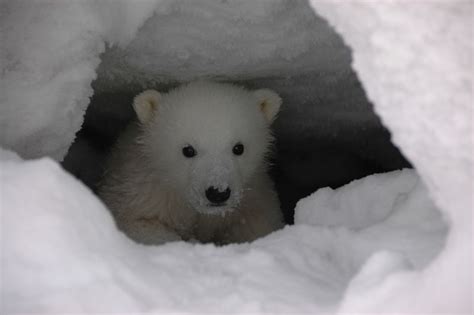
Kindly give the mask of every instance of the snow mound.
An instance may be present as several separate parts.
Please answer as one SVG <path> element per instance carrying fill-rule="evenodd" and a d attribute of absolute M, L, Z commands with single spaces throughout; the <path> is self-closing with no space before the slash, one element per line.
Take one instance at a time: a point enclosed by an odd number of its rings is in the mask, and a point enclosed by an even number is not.
<path fill-rule="evenodd" d="M 403 1 L 353 2 L 343 5 L 334 5 L 329 1 L 312 0 L 311 4 L 315 10 L 330 22 L 353 50 L 353 66 L 362 82 L 369 98 L 374 104 L 375 110 L 392 133 L 394 143 L 399 146 L 423 179 L 436 205 L 445 212 L 451 227 L 446 249 L 434 263 L 421 275 L 395 278 L 390 282 L 380 286 L 377 292 L 367 292 L 363 298 L 350 300 L 346 305 L 344 311 L 377 312 L 419 312 L 472 313 L 472 252 L 473 166 L 474 140 L 472 136 L 473 98 L 473 2 L 461 0 L 448 1 L 418 1 L 407 3 Z"/>
<path fill-rule="evenodd" d="M 35 1 L 0 1 L 0 37 L 5 44 L 0 51 L 1 79 L 0 112 L 0 142 L 2 146 L 18 152 L 25 158 L 34 158 L 47 155 L 61 161 L 67 151 L 82 123 L 85 110 L 92 94 L 91 81 L 96 78 L 96 69 L 100 62 L 99 54 L 105 51 L 105 43 L 124 45 L 132 39 L 138 29 L 152 13 L 158 1 L 149 0 L 131 4 L 126 1 Z"/>
<path fill-rule="evenodd" d="M 361 180 L 357 180 L 338 189 L 323 188 L 298 203 L 295 214 L 295 224 L 308 224 L 320 227 L 345 227 L 354 232 L 353 251 L 365 257 L 376 250 L 388 250 L 398 253 L 402 253 L 410 264 L 418 268 L 424 266 L 435 257 L 446 233 L 446 225 L 441 215 L 428 196 L 427 190 L 421 182 L 418 176 L 413 170 L 406 170 L 369 176 Z"/>
<path fill-rule="evenodd" d="M 299 202 L 295 214 L 295 223 L 302 223 L 318 225 L 335 226 L 344 226 L 355 229 L 359 229 L 381 221 L 391 214 L 385 211 L 396 211 L 398 204 L 404 201 L 408 198 L 408 194 L 418 182 L 418 178 L 412 171 L 404 170 L 405 171 L 395 172 L 388 174 L 382 174 L 375 176 L 368 176 L 363 182 L 355 181 L 339 189 L 335 190 L 328 187 L 321 189 Z M 361 193 L 367 199 L 361 199 Z"/>
<path fill-rule="evenodd" d="M 361 216 L 366 216 L 367 225 L 356 230 L 341 225 L 330 226 L 300 224 L 283 229 L 253 243 L 221 247 L 175 242 L 163 246 L 151 247 L 135 244 L 116 229 L 112 218 L 99 200 L 86 188 L 49 159 L 27 162 L 2 153 L 0 184 L 3 188 L 2 197 L 3 232 L 2 269 L 2 299 L 4 313 L 25 312 L 142 312 L 150 311 L 172 312 L 307 312 L 336 310 L 349 284 L 354 291 L 376 284 L 393 272 L 423 268 L 441 249 L 446 232 L 446 225 L 428 197 L 422 184 L 414 172 L 408 170 L 369 177 L 335 191 L 334 199 L 348 200 L 347 196 L 357 193 L 360 197 L 356 206 Z M 309 209 L 321 203 L 318 196 L 325 198 L 324 194 L 318 193 L 299 204 L 299 211 L 311 217 Z M 373 222 L 370 212 L 363 209 L 372 207 L 374 202 L 379 204 L 381 212 L 386 213 L 386 218 Z M 366 186 L 379 185 L 385 192 L 376 201 Z M 395 204 L 388 204 L 382 200 L 388 197 L 394 199 L 403 191 L 407 198 Z M 351 281 L 366 261 L 375 253 L 362 273 Z M 398 182 L 408 183 L 409 188 L 400 189 Z"/>

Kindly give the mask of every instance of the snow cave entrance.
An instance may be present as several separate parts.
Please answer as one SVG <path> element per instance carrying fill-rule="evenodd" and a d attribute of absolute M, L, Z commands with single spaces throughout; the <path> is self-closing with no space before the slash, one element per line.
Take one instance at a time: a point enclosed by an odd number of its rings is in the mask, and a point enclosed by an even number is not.
<path fill-rule="evenodd" d="M 291 6 L 263 12 L 250 12 L 249 20 L 243 19 L 239 10 L 222 12 L 218 4 L 200 10 L 201 2 L 195 1 L 177 11 L 172 7 L 160 9 L 142 26 L 130 44 L 125 47 L 108 47 L 101 57 L 97 78 L 92 84 L 94 91 L 81 128 L 63 163 L 64 167 L 94 190 L 99 179 L 107 153 L 119 134 L 134 117 L 131 105 L 134 96 L 145 89 L 152 88 L 165 92 L 181 83 L 203 78 L 239 84 L 252 89 L 267 88 L 275 90 L 283 99 L 282 111 L 273 126 L 277 142 L 271 174 L 275 182 L 285 220 L 289 224 L 293 223 L 294 209 L 297 201 L 322 187 L 336 188 L 371 174 L 386 172 L 412 166 L 392 143 L 389 131 L 382 125 L 351 66 L 351 51 L 332 27 L 315 13 L 306 1 L 291 2 Z M 215 25 L 227 23 L 231 26 L 225 30 Z M 209 13 L 215 21 L 209 23 Z"/>

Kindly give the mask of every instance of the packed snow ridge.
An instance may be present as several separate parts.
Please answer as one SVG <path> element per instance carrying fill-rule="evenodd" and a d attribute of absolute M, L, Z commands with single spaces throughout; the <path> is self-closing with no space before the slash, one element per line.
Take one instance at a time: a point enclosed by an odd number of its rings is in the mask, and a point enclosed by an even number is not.
<path fill-rule="evenodd" d="M 62 312 L 167 311 L 276 312 L 333 310 L 347 290 L 358 292 L 377 285 L 392 273 L 423 268 L 443 246 L 447 227 L 440 213 L 430 200 L 422 183 L 413 170 L 407 170 L 367 177 L 335 191 L 321 190 L 298 204 L 296 225 L 287 227 L 251 244 L 233 245 L 223 247 L 175 242 L 156 247 L 137 245 L 117 230 L 112 218 L 101 202 L 78 181 L 66 173 L 56 164 L 46 159 L 28 162 L 7 154 L 2 157 L 2 183 L 8 182 L 3 191 L 5 210 L 3 214 L 3 306 L 6 313 L 58 311 Z M 366 224 L 344 222 L 355 214 Z M 363 271 L 353 278 L 364 264 Z M 374 190 L 382 193 L 372 194 Z"/>

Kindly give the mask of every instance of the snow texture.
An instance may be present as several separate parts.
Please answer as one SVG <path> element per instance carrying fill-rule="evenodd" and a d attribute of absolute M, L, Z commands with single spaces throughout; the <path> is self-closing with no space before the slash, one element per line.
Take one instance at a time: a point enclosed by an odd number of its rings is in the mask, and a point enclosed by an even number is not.
<path fill-rule="evenodd" d="M 270 0 L 248 1 L 244 0 L 224 1 L 202 0 L 198 1 L 174 0 L 161 1 L 155 12 L 155 16 L 147 21 L 139 31 L 136 37 L 124 48 L 114 47 L 106 51 L 98 71 L 100 80 L 97 84 L 98 90 L 122 88 L 128 84 L 141 84 L 143 88 L 160 82 L 179 81 L 187 81 L 208 76 L 212 77 L 239 80 L 270 77 L 283 74 L 287 76 L 308 74 L 316 69 L 320 72 L 343 68 L 349 59 L 350 52 L 333 33 L 325 21 L 317 19 L 306 1 Z"/>
<path fill-rule="evenodd" d="M 61 161 L 67 151 L 82 123 L 83 115 L 92 94 L 91 82 L 96 76 L 96 69 L 100 62 L 99 54 L 105 51 L 105 43 L 123 45 L 132 39 L 140 26 L 152 13 L 157 1 L 144 1 L 136 6 L 125 0 L 86 1 L 59 1 L 49 0 L 31 1 L 25 0 L 15 1 L 1 0 L 0 5 L 0 37 L 3 43 L 0 58 L 1 69 L 0 122 L 0 142 L 2 146 L 18 152 L 25 158 L 34 158 L 47 155 Z"/>
<path fill-rule="evenodd" d="M 316 53 L 325 36 L 316 40 L 305 30 L 328 27 L 311 19 L 312 12 L 293 5 L 294 1 L 143 1 L 131 3 L 127 1 L 1 1 L 0 8 L 1 55 L 0 144 L 11 151 L 0 151 L 1 269 L 1 313 L 24 312 L 136 311 L 189 312 L 315 312 L 319 311 L 364 312 L 422 312 L 469 313 L 472 309 L 472 54 L 472 1 L 377 2 L 355 1 L 335 4 L 329 1 L 310 1 L 315 10 L 333 25 L 353 51 L 353 65 L 378 113 L 393 135 L 393 140 L 416 167 L 424 183 L 411 170 L 369 177 L 334 191 L 325 188 L 299 203 L 296 213 L 297 224 L 250 244 L 217 247 L 176 242 L 158 248 L 135 245 L 116 229 L 112 219 L 98 198 L 49 159 L 31 161 L 21 159 L 48 156 L 60 161 L 72 143 L 92 94 L 91 82 L 100 75 L 97 91 L 112 90 L 128 85 L 183 80 L 209 75 L 227 77 L 234 80 L 272 76 L 282 73 L 302 73 L 348 61 L 348 51 L 334 41 L 334 59 L 317 59 L 333 52 Z M 176 40 L 180 48 L 173 47 L 173 36 L 151 36 L 157 26 L 165 35 L 203 16 L 216 23 L 187 28 L 194 36 Z M 216 47 L 205 41 L 208 32 L 224 43 Z M 298 92 L 298 80 L 290 80 L 287 90 Z M 436 208 L 441 208 L 451 231 L 445 239 L 447 228 Z M 281 29 L 265 22 L 269 17 L 280 22 Z M 240 28 L 254 36 L 241 38 Z M 246 45 L 232 47 L 232 41 Z M 156 12 L 161 19 L 150 18 Z"/>
<path fill-rule="evenodd" d="M 318 225 L 298 224 L 274 233 L 251 244 L 233 245 L 219 248 L 212 245 L 196 245 L 180 242 L 154 247 L 137 245 L 117 231 L 112 218 L 101 202 L 79 182 L 49 159 L 27 162 L 5 156 L 2 162 L 1 181 L 3 185 L 3 212 L 2 291 L 3 309 L 4 313 L 25 312 L 172 312 L 307 312 L 334 310 L 348 286 L 352 290 L 371 288 L 383 281 L 390 273 L 423 268 L 441 250 L 447 228 L 440 214 L 429 199 L 423 185 L 414 171 L 408 170 L 369 177 L 336 191 L 341 200 L 348 200 L 347 196 L 359 195 L 358 202 L 349 202 L 353 208 L 359 208 L 360 217 L 365 217 L 367 224 L 355 230 L 343 225 L 330 227 L 316 215 L 321 211 L 334 211 L 331 207 L 312 207 L 320 202 L 321 194 L 317 193 L 304 203 L 299 204 L 297 211 L 303 213 L 298 217 L 310 223 L 317 221 Z M 375 202 L 386 218 L 381 221 L 371 209 Z M 366 190 L 371 187 L 386 191 L 376 198 Z M 362 273 L 353 278 L 367 259 L 369 260 Z M 385 197 L 399 200 L 394 204 L 385 203 Z M 345 211 L 341 210 L 340 215 L 345 216 Z"/>
<path fill-rule="evenodd" d="M 400 147 L 416 168 L 425 182 L 435 203 L 444 210 L 452 225 L 447 248 L 438 259 L 422 274 L 394 278 L 375 292 L 362 293 L 360 298 L 349 299 L 342 310 L 379 311 L 469 313 L 472 309 L 472 272 L 473 148 L 472 126 L 473 112 L 473 3 L 469 1 L 417 1 L 408 5 L 402 1 L 386 2 L 355 2 L 341 6 L 335 6 L 327 1 L 311 1 L 315 10 L 329 20 L 353 49 L 353 65 L 383 121 L 391 130 L 394 143 Z M 392 303 L 383 302 L 390 297 Z"/>

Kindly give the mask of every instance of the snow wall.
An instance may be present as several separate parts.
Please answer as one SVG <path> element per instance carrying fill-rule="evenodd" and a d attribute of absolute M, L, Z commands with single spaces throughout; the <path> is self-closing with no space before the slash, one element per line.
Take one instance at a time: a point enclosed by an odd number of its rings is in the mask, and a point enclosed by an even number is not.
<path fill-rule="evenodd" d="M 20 312 L 137 311 L 316 312 L 427 312 L 468 313 L 472 308 L 472 5 L 469 1 L 437 2 L 349 2 L 311 1 L 314 11 L 328 20 L 351 50 L 339 49 L 340 56 L 314 49 L 310 34 L 299 31 L 315 13 L 293 1 L 223 2 L 144 1 L 140 2 L 116 1 L 2 1 L 0 9 L 1 34 L 4 45 L 1 51 L 0 139 L 2 147 L 28 159 L 48 156 L 61 161 L 82 124 L 84 113 L 94 92 L 122 89 L 127 86 L 156 84 L 209 76 L 237 81 L 272 77 L 278 73 L 311 75 L 311 64 L 321 73 L 320 57 L 332 55 L 329 69 L 353 58 L 352 65 L 383 122 L 392 132 L 393 140 L 418 171 L 422 181 L 410 170 L 368 177 L 337 190 L 322 189 L 298 203 L 294 225 L 253 243 L 222 247 L 174 243 L 152 249 L 136 245 L 116 230 L 109 213 L 90 191 L 48 159 L 25 161 L 6 149 L 1 153 L 2 269 L 1 303 L 4 313 Z M 153 13 L 171 17 L 189 9 L 190 18 L 203 16 L 214 21 L 212 29 L 229 29 L 218 38 L 226 49 L 203 42 L 203 30 L 194 29 L 196 36 L 181 40 L 172 21 L 152 19 Z M 265 30 L 237 42 L 247 45 L 231 47 L 245 25 L 250 30 Z M 280 28 L 270 29 L 258 21 L 269 15 L 282 22 Z M 155 30 L 165 30 L 155 37 L 136 35 L 157 23 Z M 260 45 L 254 57 L 244 53 L 256 43 Z M 289 80 L 290 92 L 296 94 L 297 81 Z M 216 6 L 228 20 L 215 18 Z M 340 45 L 323 36 L 319 41 Z M 140 50 L 130 50 L 131 43 L 140 45 Z M 120 54 L 128 50 L 126 63 Z M 450 232 L 445 240 L 446 221 Z M 186 20 L 174 22 L 186 26 Z"/>

